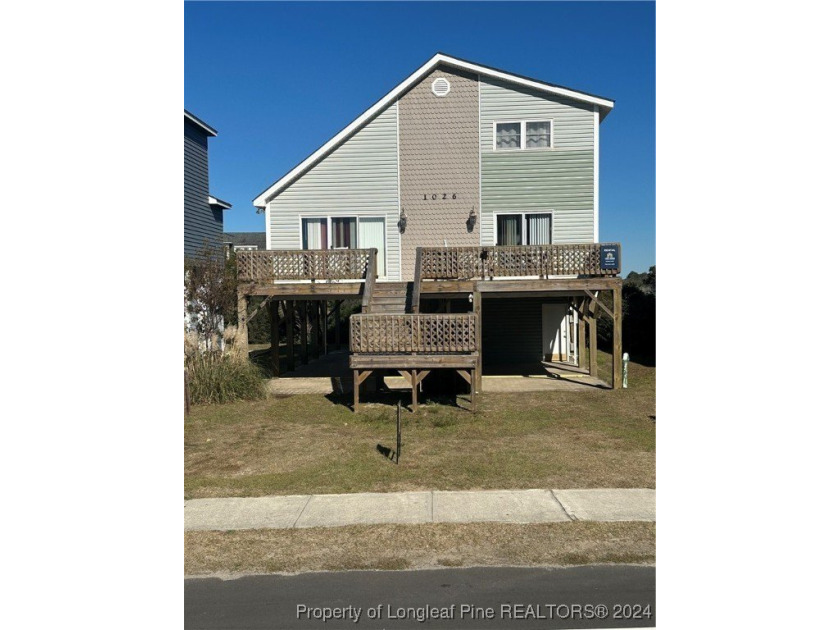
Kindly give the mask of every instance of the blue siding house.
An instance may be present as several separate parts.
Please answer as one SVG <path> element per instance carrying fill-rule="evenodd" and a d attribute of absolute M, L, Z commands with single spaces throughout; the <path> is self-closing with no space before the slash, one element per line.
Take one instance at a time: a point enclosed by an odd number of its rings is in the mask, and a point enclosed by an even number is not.
<path fill-rule="evenodd" d="M 208 137 L 217 135 L 216 130 L 188 111 L 184 111 L 184 257 L 195 256 L 206 244 L 222 246 L 223 220 L 223 211 L 230 208 L 231 204 L 212 196 L 209 191 L 208 146 Z"/>

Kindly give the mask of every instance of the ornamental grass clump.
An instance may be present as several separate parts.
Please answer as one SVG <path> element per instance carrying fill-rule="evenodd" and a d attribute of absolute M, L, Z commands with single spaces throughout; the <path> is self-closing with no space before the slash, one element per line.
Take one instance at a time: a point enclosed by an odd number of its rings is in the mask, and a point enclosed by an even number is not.
<path fill-rule="evenodd" d="M 195 404 L 216 404 L 248 399 L 259 399 L 265 397 L 265 386 L 260 369 L 249 361 L 247 353 L 247 345 L 237 327 L 228 326 L 220 338 L 215 334 L 210 344 L 206 343 L 196 332 L 185 332 L 184 343 L 185 362 L 188 378 L 191 402 Z"/>

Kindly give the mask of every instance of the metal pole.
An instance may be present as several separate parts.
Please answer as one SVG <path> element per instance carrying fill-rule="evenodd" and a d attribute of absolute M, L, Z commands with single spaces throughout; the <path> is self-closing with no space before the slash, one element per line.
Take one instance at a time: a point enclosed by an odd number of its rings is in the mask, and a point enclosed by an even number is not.
<path fill-rule="evenodd" d="M 628 388 L 628 374 L 629 358 L 629 354 L 625 352 L 622 358 L 623 365 L 622 382 L 622 388 Z"/>
<path fill-rule="evenodd" d="M 397 412 L 397 426 L 396 449 L 396 463 L 398 466 L 401 449 L 401 409 L 402 411 L 401 401 L 398 401 Z"/>

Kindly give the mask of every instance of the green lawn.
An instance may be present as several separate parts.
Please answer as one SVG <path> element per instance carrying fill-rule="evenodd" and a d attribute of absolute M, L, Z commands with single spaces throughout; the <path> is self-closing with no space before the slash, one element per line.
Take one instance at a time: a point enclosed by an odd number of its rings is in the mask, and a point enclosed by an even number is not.
<path fill-rule="evenodd" d="M 477 414 L 444 404 L 425 404 L 417 414 L 404 413 L 402 455 L 398 466 L 385 458 L 376 447 L 395 448 L 395 412 L 392 406 L 370 405 L 354 415 L 347 405 L 350 400 L 304 395 L 214 406 L 196 406 L 185 421 L 185 494 L 186 498 L 291 494 L 473 489 L 611 487 L 655 487 L 655 369 L 630 363 L 630 389 L 544 393 L 480 394 Z M 609 355 L 599 355 L 601 374 L 609 377 Z"/>

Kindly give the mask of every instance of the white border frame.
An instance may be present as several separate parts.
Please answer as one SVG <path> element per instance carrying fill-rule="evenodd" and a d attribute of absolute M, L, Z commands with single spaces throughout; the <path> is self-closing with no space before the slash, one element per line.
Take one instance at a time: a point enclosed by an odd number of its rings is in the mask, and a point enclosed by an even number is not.
<path fill-rule="evenodd" d="M 593 140 L 593 154 L 594 158 L 593 171 L 593 243 L 599 243 L 599 179 L 600 175 L 599 168 L 599 144 L 600 140 L 599 123 L 599 108 L 593 105 L 593 119 L 594 123 Z"/>

